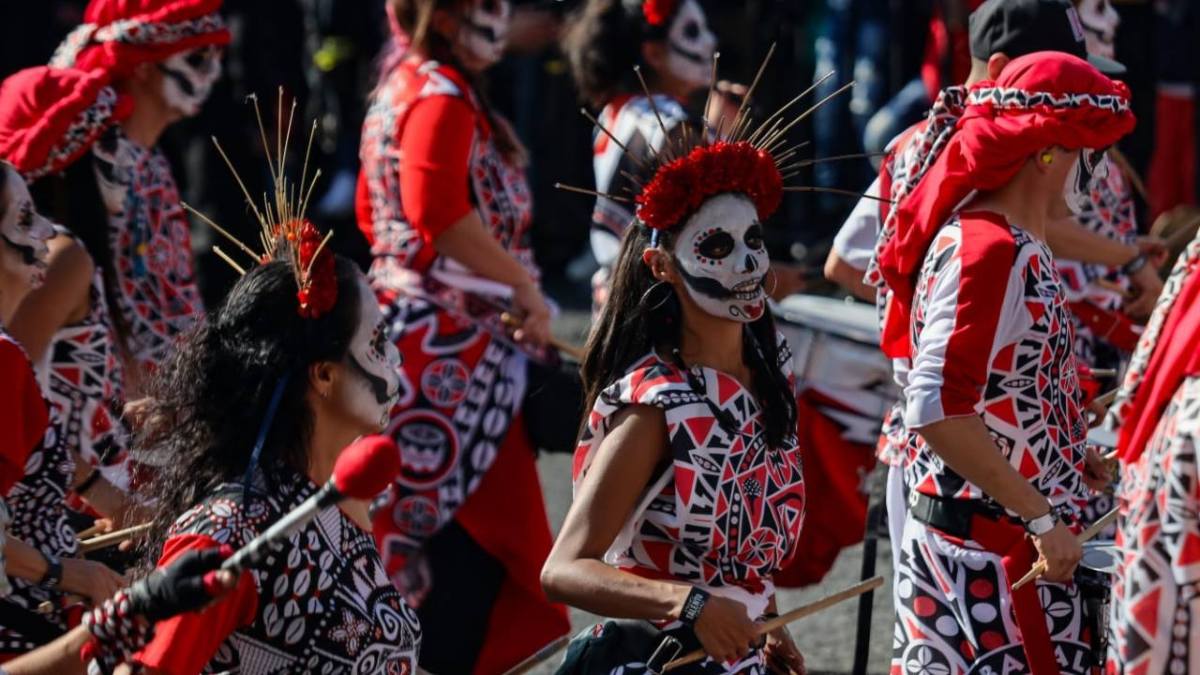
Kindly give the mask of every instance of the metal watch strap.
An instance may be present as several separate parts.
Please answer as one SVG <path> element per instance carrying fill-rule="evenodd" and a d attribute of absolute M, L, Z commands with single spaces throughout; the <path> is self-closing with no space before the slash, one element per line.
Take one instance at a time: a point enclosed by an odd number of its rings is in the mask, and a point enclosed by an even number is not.
<path fill-rule="evenodd" d="M 57 588 L 62 580 L 63 570 L 61 561 L 57 556 L 43 552 L 42 555 L 47 565 L 47 569 L 41 580 L 38 583 L 39 586 L 50 589 Z"/>
<path fill-rule="evenodd" d="M 684 625 L 692 626 L 699 616 L 710 595 L 709 593 L 693 585 L 684 603 L 680 613 L 680 620 Z"/>
<path fill-rule="evenodd" d="M 1041 536 L 1053 530 L 1059 521 L 1053 509 L 1042 516 L 1028 520 L 1023 521 L 1026 531 L 1035 536 Z"/>

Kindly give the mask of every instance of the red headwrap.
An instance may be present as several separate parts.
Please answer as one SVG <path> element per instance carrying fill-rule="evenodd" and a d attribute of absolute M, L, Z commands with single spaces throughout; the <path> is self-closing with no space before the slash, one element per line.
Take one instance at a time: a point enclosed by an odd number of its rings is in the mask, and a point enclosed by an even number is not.
<path fill-rule="evenodd" d="M 67 36 L 57 49 L 50 63 L 58 67 L 76 66 L 84 69 L 101 68 L 119 76 L 126 75 L 141 63 L 160 62 L 177 53 L 211 45 L 227 45 L 230 40 L 230 34 L 218 12 L 223 0 L 91 0 L 85 12 L 84 22 Z"/>
<path fill-rule="evenodd" d="M 126 96 L 118 95 L 108 84 L 107 76 L 101 71 L 88 72 L 39 66 L 17 72 L 0 83 L 0 156 L 14 165 L 26 180 L 34 180 L 44 175 L 61 171 L 85 153 L 105 129 L 129 115 L 133 102 Z"/>
<path fill-rule="evenodd" d="M 1111 420 L 1119 426 L 1118 446 L 1122 462 L 1134 462 L 1140 457 L 1156 428 L 1162 414 L 1184 379 L 1200 373 L 1200 351 L 1196 347 L 1196 338 L 1200 333 L 1200 238 L 1194 240 L 1177 261 L 1131 360 L 1119 395 L 1113 407 Z"/>
<path fill-rule="evenodd" d="M 997 189 L 1010 181 L 1037 150 L 1055 145 L 1069 149 L 1102 148 L 1113 144 L 1132 129 L 1136 120 L 1129 108 L 1128 90 L 1123 83 L 1112 81 L 1082 59 L 1060 52 L 1037 52 L 1010 61 L 996 82 L 984 81 L 971 88 L 964 111 L 951 138 L 908 197 L 895 206 L 894 234 L 885 229 L 878 256 L 879 270 L 894 295 L 884 328 L 882 347 L 892 357 L 909 356 L 908 327 L 916 276 L 933 236 L 973 191 Z"/>

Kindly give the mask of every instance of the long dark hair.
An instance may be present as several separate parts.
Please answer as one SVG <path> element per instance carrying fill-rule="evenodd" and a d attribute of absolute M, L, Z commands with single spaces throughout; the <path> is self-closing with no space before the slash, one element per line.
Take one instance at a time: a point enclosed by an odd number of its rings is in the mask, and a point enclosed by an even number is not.
<path fill-rule="evenodd" d="M 470 4 L 470 0 L 387 0 L 397 23 L 407 39 L 407 43 L 399 54 L 385 55 L 382 65 L 384 70 L 397 63 L 409 52 L 416 51 L 453 68 L 468 82 L 491 128 L 496 149 L 505 157 L 512 158 L 521 154 L 521 143 L 512 135 L 509 125 L 500 123 L 487 95 L 485 83 L 479 75 L 474 74 L 465 68 L 454 55 L 452 43 L 432 28 L 433 13 L 438 9 L 457 13 Z M 387 73 L 380 72 L 380 82 Z M 396 50 L 398 46 L 394 45 L 388 49 Z"/>
<path fill-rule="evenodd" d="M 682 309 L 672 287 L 655 279 L 641 256 L 650 243 L 649 230 L 636 221 L 624 233 L 619 254 L 613 269 L 610 295 L 588 339 L 581 368 L 587 410 L 592 409 L 602 390 L 620 378 L 639 359 L 653 349 L 682 369 L 687 368 L 679 355 L 682 323 Z M 796 402 L 791 386 L 780 368 L 775 323 L 770 309 L 766 308 L 761 318 L 746 325 L 743 344 L 743 362 L 750 368 L 753 391 L 761 407 L 768 446 L 779 449 L 796 430 Z M 670 252 L 674 247 L 673 232 L 660 232 L 659 246 Z"/>
<path fill-rule="evenodd" d="M 103 291 L 108 308 L 109 322 L 114 332 L 118 349 L 127 354 L 131 351 L 127 342 L 130 330 L 117 302 L 117 278 L 109 235 L 110 227 L 106 207 L 98 186 L 90 154 L 71 164 L 60 173 L 44 176 L 30 185 L 31 194 L 40 212 L 52 220 L 65 226 L 82 244 L 101 273 Z"/>
<path fill-rule="evenodd" d="M 318 362 L 339 362 L 345 357 L 359 318 L 358 271 L 351 261 L 336 256 L 337 301 L 330 311 L 313 320 L 298 315 L 297 284 L 291 266 L 278 260 L 250 269 L 233 287 L 221 305 L 189 333 L 151 380 L 144 426 L 134 443 L 135 451 L 145 451 L 165 460 L 144 492 L 155 501 L 156 514 L 147 543 L 150 556 L 157 553 L 173 520 L 224 483 L 243 479 L 254 444 L 277 386 L 283 389 L 258 464 L 268 486 L 279 484 L 286 471 L 304 473 L 308 467 L 308 446 L 312 430 L 312 412 L 307 404 L 308 366 Z"/>
<path fill-rule="evenodd" d="M 665 39 L 667 21 L 661 26 L 652 26 L 645 20 L 641 0 L 590 0 L 575 14 L 563 35 L 562 46 L 582 98 L 594 106 L 600 107 L 619 94 L 641 92 L 641 87 L 634 73 L 634 65 L 644 65 L 641 46 L 648 41 L 659 41 Z M 654 74 L 647 68 L 646 77 L 653 78 Z"/>

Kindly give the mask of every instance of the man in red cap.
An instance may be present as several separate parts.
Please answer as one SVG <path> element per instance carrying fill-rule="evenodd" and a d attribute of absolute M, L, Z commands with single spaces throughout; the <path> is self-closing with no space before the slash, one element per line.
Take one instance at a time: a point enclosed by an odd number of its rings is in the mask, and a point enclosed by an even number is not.
<path fill-rule="evenodd" d="M 163 131 L 174 122 L 197 113 L 221 71 L 221 55 L 231 36 L 218 13 L 222 0 L 91 0 L 85 12 L 85 22 L 67 36 L 51 60 L 53 66 L 106 70 L 117 90 L 133 99 L 132 114 L 93 145 L 95 174 L 108 215 L 107 251 L 90 251 L 110 279 L 110 304 L 115 326 L 132 362 L 126 372 L 127 397 L 132 400 L 140 393 L 139 378 L 162 363 L 170 353 L 175 337 L 190 327 L 203 310 L 195 280 L 188 224 L 168 162 L 156 145 Z"/>
<path fill-rule="evenodd" d="M 905 484 L 912 490 L 899 555 L 893 672 L 978 672 L 1085 673 L 1094 662 L 1082 625 L 1078 588 L 1068 584 L 1082 551 L 1070 528 L 1085 499 L 1085 422 L 1080 401 L 1069 311 L 1045 239 L 1047 222 L 1063 199 L 1077 208 L 1093 172 L 1103 171 L 1103 151 L 1134 127 L 1126 90 L 1080 58 L 1056 52 L 1039 52 L 1010 61 L 996 80 L 980 82 L 966 93 L 958 121 L 950 125 L 931 124 L 910 142 L 924 175 L 900 177 L 902 198 L 887 215 L 878 249 L 879 271 L 893 297 L 884 325 L 883 346 L 887 353 L 912 360 L 905 387 Z M 1010 585 L 1041 558 L 1047 563 L 1046 579 L 1013 591 Z"/>

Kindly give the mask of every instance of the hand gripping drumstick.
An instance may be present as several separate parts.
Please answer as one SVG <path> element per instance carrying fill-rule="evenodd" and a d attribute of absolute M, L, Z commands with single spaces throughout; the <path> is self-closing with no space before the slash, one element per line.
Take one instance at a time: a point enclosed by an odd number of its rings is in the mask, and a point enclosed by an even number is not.
<path fill-rule="evenodd" d="M 87 553 L 119 544 L 151 528 L 151 523 L 143 523 L 138 525 L 88 538 L 79 540 L 79 553 Z"/>
<path fill-rule="evenodd" d="M 578 346 L 570 344 L 558 338 L 551 336 L 549 340 L 549 345 L 559 351 L 577 361 L 582 363 L 584 354 L 583 349 Z M 518 317 L 508 312 L 501 313 L 501 319 L 504 324 L 510 328 L 519 328 L 522 324 L 522 320 Z"/>
<path fill-rule="evenodd" d="M 1115 508 L 1096 521 L 1077 536 L 1077 541 L 1081 544 L 1092 539 L 1116 519 L 1119 513 L 1119 508 Z M 1027 573 L 1012 586 L 1012 590 L 1016 590 L 1045 573 L 1047 565 L 1044 559 L 1038 561 Z"/>
<path fill-rule="evenodd" d="M 399 450 L 391 438 L 379 435 L 361 437 L 347 447 L 337 459 L 330 479 L 314 494 L 236 552 L 222 563 L 221 569 L 239 573 L 263 560 L 270 551 L 271 545 L 291 535 L 312 520 L 324 509 L 345 499 L 370 500 L 387 488 L 401 469 Z"/>
<path fill-rule="evenodd" d="M 876 576 L 838 592 L 801 606 L 763 623 L 759 631 L 759 635 L 764 635 L 780 627 L 823 610 L 829 607 L 877 588 L 883 585 L 884 579 L 880 576 Z M 697 649 L 682 657 L 666 664 L 663 670 L 665 672 L 703 660 L 707 655 L 703 649 Z"/>

